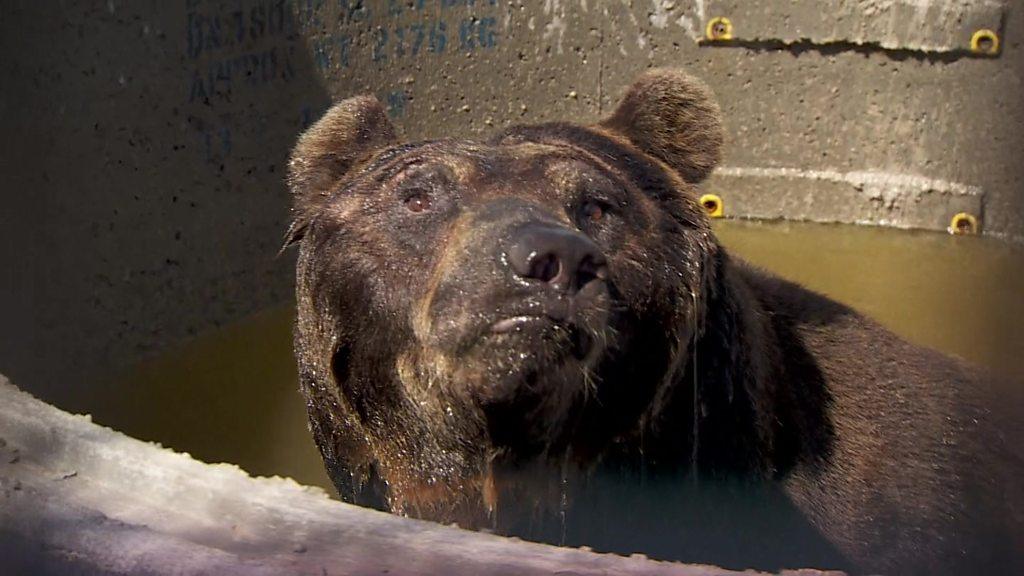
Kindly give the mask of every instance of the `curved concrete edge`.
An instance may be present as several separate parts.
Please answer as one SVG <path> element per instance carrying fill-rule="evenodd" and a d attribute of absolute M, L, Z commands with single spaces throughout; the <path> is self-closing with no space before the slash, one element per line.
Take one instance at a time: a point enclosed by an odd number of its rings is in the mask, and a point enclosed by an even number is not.
<path fill-rule="evenodd" d="M 258 574 L 580 574 L 720 575 L 733 573 L 719 568 L 654 561 L 641 556 L 626 557 L 537 544 L 395 516 L 331 500 L 321 489 L 306 487 L 286 478 L 252 478 L 233 464 L 212 465 L 92 423 L 88 416 L 74 416 L 29 396 L 0 375 L 0 559 L 0 571 L 37 574 Z M 811 569 L 787 574 L 822 574 Z"/>

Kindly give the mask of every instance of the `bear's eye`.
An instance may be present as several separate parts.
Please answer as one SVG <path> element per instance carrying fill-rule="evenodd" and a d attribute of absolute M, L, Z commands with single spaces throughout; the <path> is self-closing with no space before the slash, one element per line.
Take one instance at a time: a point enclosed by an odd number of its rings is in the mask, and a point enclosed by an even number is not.
<path fill-rule="evenodd" d="M 416 189 L 409 192 L 404 198 L 403 203 L 407 210 L 414 213 L 420 213 L 430 210 L 432 202 L 431 197 L 428 191 L 420 189 Z"/>
<path fill-rule="evenodd" d="M 592 200 L 588 200 L 581 206 L 581 215 L 587 220 L 591 222 L 600 222 L 605 216 L 608 209 L 607 205 L 598 201 Z"/>

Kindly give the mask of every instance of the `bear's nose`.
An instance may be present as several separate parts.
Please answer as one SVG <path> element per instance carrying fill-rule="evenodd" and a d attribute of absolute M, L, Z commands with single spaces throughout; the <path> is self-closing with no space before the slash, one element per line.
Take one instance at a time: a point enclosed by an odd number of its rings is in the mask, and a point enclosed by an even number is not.
<path fill-rule="evenodd" d="M 507 255 L 509 264 L 516 275 L 523 279 L 542 282 L 565 291 L 576 292 L 595 279 L 605 279 L 607 275 L 606 261 L 598 246 L 585 235 L 562 227 L 536 223 L 520 226 L 515 232 Z"/>

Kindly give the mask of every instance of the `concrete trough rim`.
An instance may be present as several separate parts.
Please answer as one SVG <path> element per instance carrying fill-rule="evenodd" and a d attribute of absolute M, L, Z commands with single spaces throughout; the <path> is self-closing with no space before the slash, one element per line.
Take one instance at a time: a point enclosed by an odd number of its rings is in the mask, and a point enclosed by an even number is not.
<path fill-rule="evenodd" d="M 332 500 L 323 490 L 301 485 L 287 477 L 255 478 L 233 464 L 206 464 L 182 453 L 136 439 L 93 423 L 89 417 L 69 414 L 30 396 L 0 376 L 0 547 L 8 567 L 40 573 L 113 574 L 367 574 L 388 570 L 393 574 L 651 574 L 705 576 L 741 573 L 710 566 L 657 561 L 638 555 L 628 557 L 527 542 L 383 513 Z M 798 570 L 783 574 L 822 574 L 815 570 Z"/>

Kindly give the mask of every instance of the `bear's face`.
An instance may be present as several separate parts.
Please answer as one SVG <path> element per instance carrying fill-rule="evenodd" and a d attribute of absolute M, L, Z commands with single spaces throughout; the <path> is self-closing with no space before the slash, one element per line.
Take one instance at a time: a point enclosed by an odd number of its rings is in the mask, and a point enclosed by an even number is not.
<path fill-rule="evenodd" d="M 692 186 L 714 167 L 722 138 L 716 108 L 704 88 L 677 72 L 651 72 L 640 78 L 612 117 L 591 129 L 565 124 L 513 128 L 485 143 L 444 140 L 399 145 L 378 103 L 365 96 L 340 103 L 302 137 L 293 156 L 290 181 L 297 202 L 291 240 L 300 242 L 296 348 L 314 434 L 336 483 L 345 491 L 356 488 L 348 474 L 383 479 L 390 508 L 445 520 L 468 498 L 493 506 L 495 459 L 514 461 L 569 451 L 594 456 L 615 436 L 630 433 L 657 406 L 659 392 L 678 372 L 689 341 L 701 320 L 700 303 L 715 245 Z"/>

